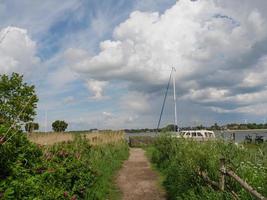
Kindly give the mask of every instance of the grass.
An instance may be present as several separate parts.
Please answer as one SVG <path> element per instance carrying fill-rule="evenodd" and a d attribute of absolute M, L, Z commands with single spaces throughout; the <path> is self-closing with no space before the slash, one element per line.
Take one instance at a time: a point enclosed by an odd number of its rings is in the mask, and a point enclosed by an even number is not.
<path fill-rule="evenodd" d="M 125 140 L 125 133 L 121 131 L 109 131 L 105 132 L 97 133 L 85 134 L 86 139 L 89 140 L 90 144 L 94 145 L 107 144 L 112 143 L 116 143 L 116 142 Z"/>
<path fill-rule="evenodd" d="M 163 175 L 164 179 L 163 184 L 168 193 L 169 199 L 185 199 L 189 200 L 198 199 L 232 199 L 230 192 L 220 192 L 206 184 L 202 178 L 198 174 L 199 170 L 207 172 L 210 178 L 215 181 L 219 181 L 219 159 L 222 157 L 226 158 L 228 166 L 236 172 L 239 176 L 245 180 L 261 193 L 267 197 L 267 143 L 261 145 L 247 146 L 237 146 L 234 144 L 221 141 L 198 142 L 194 141 L 163 136 L 157 139 L 152 147 L 147 149 L 148 154 L 156 167 Z M 229 187 L 236 192 L 240 199 L 248 200 L 253 199 L 241 186 L 227 177 L 226 182 Z"/>
<path fill-rule="evenodd" d="M 69 141 L 73 141 L 74 139 L 74 138 L 73 134 L 67 133 L 56 133 L 53 132 L 49 133 L 31 133 L 28 135 L 28 139 L 32 142 L 41 145 L 52 145 L 56 143 L 64 142 Z"/>
<path fill-rule="evenodd" d="M 79 133 L 74 133 L 70 132 L 66 133 L 58 133 L 54 132 L 44 133 L 34 133 L 28 134 L 28 139 L 32 142 L 41 145 L 51 145 L 62 142 L 73 141 L 76 134 L 77 135 L 84 135 L 92 145 L 96 145 L 105 144 L 111 143 L 119 141 L 124 140 L 125 136 L 125 133 L 121 131 L 104 131 L 106 132 L 94 133 L 83 133 L 85 132 Z"/>
<path fill-rule="evenodd" d="M 153 171 L 157 174 L 159 178 L 157 182 L 157 188 L 158 186 L 159 190 L 161 190 L 165 192 L 165 190 L 163 186 L 164 181 L 166 177 L 165 176 L 162 172 L 157 169 L 157 165 L 156 164 L 152 162 L 152 156 L 154 151 L 154 147 L 152 146 L 147 146 L 142 148 L 145 150 L 145 155 L 149 158 L 151 165 Z"/>

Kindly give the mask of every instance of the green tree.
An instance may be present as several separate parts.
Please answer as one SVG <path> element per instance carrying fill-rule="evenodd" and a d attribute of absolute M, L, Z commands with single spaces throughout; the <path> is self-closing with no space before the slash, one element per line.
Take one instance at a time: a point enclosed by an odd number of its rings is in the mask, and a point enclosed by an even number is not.
<path fill-rule="evenodd" d="M 212 127 L 211 125 L 211 129 L 214 130 L 220 130 L 221 128 L 216 122 Z"/>
<path fill-rule="evenodd" d="M 56 120 L 56 121 L 52 123 L 52 127 L 55 132 L 63 132 L 67 129 L 68 125 L 65 121 Z"/>
<path fill-rule="evenodd" d="M 177 126 L 173 124 L 171 124 L 167 125 L 167 126 L 162 128 L 161 131 L 162 132 L 170 132 L 177 131 L 178 127 Z"/>
<path fill-rule="evenodd" d="M 34 116 L 37 114 L 35 110 L 37 106 L 38 98 L 35 92 L 35 87 L 29 85 L 23 81 L 23 76 L 16 73 L 14 73 L 10 76 L 6 75 L 0 75 L 0 124 L 5 124 L 3 123 L 9 124 L 16 123 L 17 126 L 22 122 L 32 121 Z"/>
<path fill-rule="evenodd" d="M 30 132 L 30 133 L 34 131 L 34 130 L 38 130 L 39 128 L 39 124 L 38 123 L 30 122 L 26 124 L 25 127 L 25 131 Z"/>

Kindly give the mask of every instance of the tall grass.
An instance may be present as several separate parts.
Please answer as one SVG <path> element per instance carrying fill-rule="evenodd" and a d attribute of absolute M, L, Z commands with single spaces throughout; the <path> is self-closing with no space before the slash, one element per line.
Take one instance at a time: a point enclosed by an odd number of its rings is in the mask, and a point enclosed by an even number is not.
<path fill-rule="evenodd" d="M 95 145 L 107 144 L 114 143 L 122 141 L 126 140 L 125 139 L 125 133 L 121 131 L 108 131 L 104 132 L 98 133 L 85 134 L 86 139 L 89 140 L 90 144 Z"/>
<path fill-rule="evenodd" d="M 206 183 L 198 174 L 199 171 L 205 171 L 212 180 L 217 181 L 219 180 L 219 159 L 223 157 L 227 159 L 229 165 L 238 175 L 244 179 L 256 189 L 264 195 L 267 196 L 267 157 L 266 153 L 267 143 L 253 148 L 239 147 L 234 144 L 221 141 L 200 142 L 182 139 L 173 138 L 164 136 L 157 139 L 152 148 L 152 161 L 163 174 L 166 177 L 163 184 L 166 188 L 170 199 L 232 199 L 231 193 L 227 191 L 232 190 L 236 192 L 240 199 L 253 199 L 253 197 L 240 187 L 240 185 L 228 178 L 226 179 L 226 183 L 229 187 L 226 192 L 220 192 Z"/>
<path fill-rule="evenodd" d="M 69 133 L 56 133 L 52 132 L 50 133 L 30 133 L 28 136 L 28 138 L 31 142 L 42 145 L 52 145 L 56 143 L 64 142 L 69 141 L 73 141 L 74 137 L 74 135 Z"/>
<path fill-rule="evenodd" d="M 44 145 L 52 145 L 57 143 L 69 141 L 73 141 L 75 136 L 76 135 L 80 135 L 85 136 L 85 138 L 89 140 L 90 144 L 95 145 L 106 144 L 124 140 L 125 136 L 125 133 L 121 131 L 103 131 L 99 133 L 88 133 L 80 132 L 82 133 L 77 132 L 73 133 L 72 132 L 62 133 L 51 132 L 47 133 L 34 133 L 28 134 L 28 139 L 33 142 L 37 144 Z"/>

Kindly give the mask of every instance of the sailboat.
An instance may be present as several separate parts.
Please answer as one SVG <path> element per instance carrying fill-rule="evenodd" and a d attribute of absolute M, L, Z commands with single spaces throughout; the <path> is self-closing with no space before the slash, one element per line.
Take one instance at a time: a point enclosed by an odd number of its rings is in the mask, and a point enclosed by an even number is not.
<path fill-rule="evenodd" d="M 176 96 L 176 82 L 175 75 L 176 69 L 173 67 L 172 66 L 171 72 L 169 78 L 169 79 L 165 93 L 165 94 L 161 110 L 160 115 L 160 116 L 157 126 L 157 132 L 158 132 L 160 125 L 163 113 L 165 106 L 167 96 L 171 81 L 172 79 L 173 87 L 173 92 L 174 108 L 174 132 L 179 132 L 178 122 L 177 117 L 177 113 Z"/>
<path fill-rule="evenodd" d="M 205 130 L 188 130 L 180 131 L 178 124 L 177 116 L 177 112 L 176 93 L 176 83 L 175 74 L 176 70 L 173 66 L 172 68 L 167 86 L 164 98 L 163 103 L 160 114 L 160 116 L 157 127 L 157 134 L 158 132 L 165 105 L 167 96 L 171 81 L 172 79 L 173 87 L 173 92 L 174 110 L 174 128 L 173 132 L 175 133 L 174 136 L 177 137 L 189 138 L 199 140 L 205 140 L 214 139 L 215 137 L 215 135 L 213 131 Z"/>

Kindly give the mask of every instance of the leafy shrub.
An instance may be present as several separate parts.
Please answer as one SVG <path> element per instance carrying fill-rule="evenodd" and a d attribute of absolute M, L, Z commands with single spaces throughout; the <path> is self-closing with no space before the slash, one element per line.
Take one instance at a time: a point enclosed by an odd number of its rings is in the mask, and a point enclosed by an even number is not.
<path fill-rule="evenodd" d="M 215 190 L 205 183 L 203 179 L 198 174 L 199 171 L 204 171 L 208 173 L 209 178 L 217 182 L 219 178 L 219 160 L 223 157 L 227 159 L 228 163 L 238 175 L 242 177 L 255 188 L 264 195 L 266 195 L 267 189 L 267 173 L 266 162 L 267 158 L 262 150 L 256 150 L 252 151 L 246 148 L 241 148 L 231 143 L 226 143 L 222 141 L 218 141 L 200 142 L 183 139 L 179 139 L 170 137 L 161 137 L 156 140 L 153 148 L 152 149 L 152 155 L 151 159 L 165 176 L 164 186 L 165 186 L 168 192 L 170 199 L 232 199 L 231 194 L 227 192 L 220 192 Z M 239 184 L 227 178 L 227 185 L 238 194 L 241 199 L 253 199 L 250 195 L 241 188 Z M 261 149 L 265 148 L 263 144 Z"/>
<path fill-rule="evenodd" d="M 21 168 L 26 169 L 24 170 L 29 170 L 36 165 L 41 162 L 41 157 L 42 153 L 38 146 L 33 144 L 28 141 L 26 135 L 20 131 L 12 129 L 8 131 L 8 128 L 0 124 L 0 137 L 2 142 L 0 144 L 0 178 L 5 178 L 9 176 L 16 176 L 16 174 L 20 173 Z"/>
<path fill-rule="evenodd" d="M 28 141 L 26 137 L 22 132 L 17 133 L 13 129 L 9 135 L 14 135 L 12 139 L 8 141 L 4 144 L 0 144 L 0 153 L 1 157 L 0 162 L 1 171 L 0 188 L 0 199 L 35 199 L 39 200 L 62 199 L 70 199 L 74 200 L 79 199 L 105 199 L 110 192 L 111 184 L 111 179 L 115 170 L 119 168 L 123 160 L 127 158 L 128 154 L 128 147 L 124 142 L 93 147 L 89 144 L 87 140 L 79 135 L 76 136 L 74 141 L 61 143 L 51 146 L 37 146 Z M 6 128 L 1 127 L 1 134 L 5 133 Z"/>

